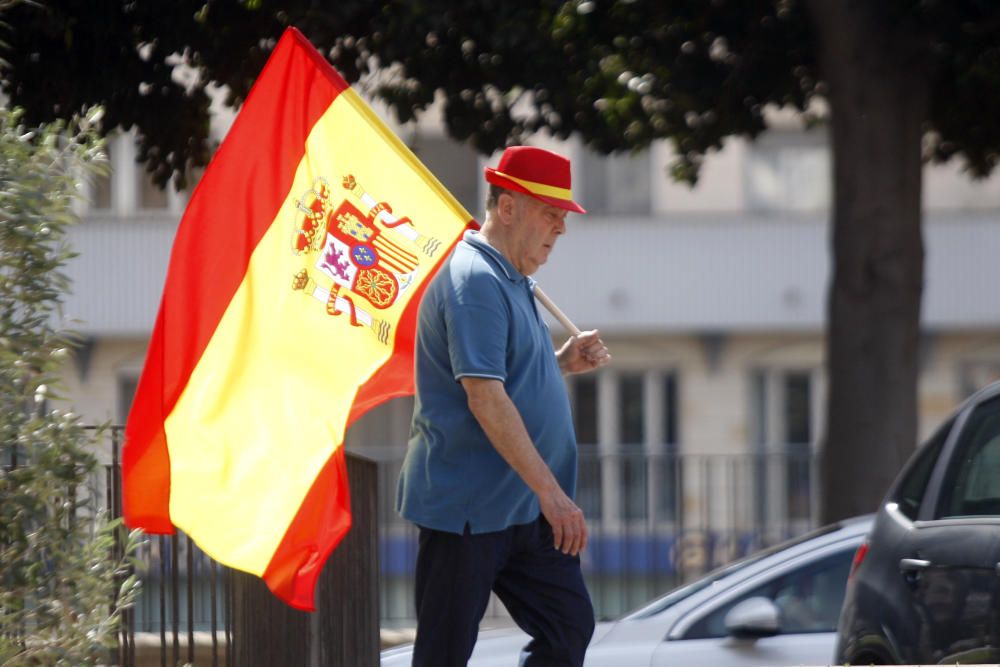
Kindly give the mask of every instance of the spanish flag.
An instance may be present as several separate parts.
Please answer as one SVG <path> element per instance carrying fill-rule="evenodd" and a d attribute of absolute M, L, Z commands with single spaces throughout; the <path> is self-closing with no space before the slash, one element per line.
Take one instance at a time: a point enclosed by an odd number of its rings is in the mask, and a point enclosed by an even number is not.
<path fill-rule="evenodd" d="M 159 534 L 181 529 L 218 562 L 262 577 L 277 596 L 298 609 L 314 610 L 314 585 L 326 560 L 351 523 L 343 444 L 345 430 L 367 410 L 388 399 L 413 393 L 413 354 L 417 306 L 425 286 L 473 219 L 396 137 L 298 31 L 290 27 L 280 39 L 229 132 L 191 198 L 176 235 L 159 312 L 127 426 L 123 458 L 125 524 Z"/>

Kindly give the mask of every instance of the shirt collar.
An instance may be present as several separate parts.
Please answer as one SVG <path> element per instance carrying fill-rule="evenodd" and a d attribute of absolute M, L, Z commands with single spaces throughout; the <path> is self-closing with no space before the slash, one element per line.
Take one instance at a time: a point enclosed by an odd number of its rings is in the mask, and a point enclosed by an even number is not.
<path fill-rule="evenodd" d="M 500 253 L 497 249 L 490 245 L 482 234 L 475 230 L 467 230 L 463 236 L 463 240 L 485 256 L 489 258 L 502 269 L 509 280 L 514 283 L 527 282 L 529 287 L 533 288 L 535 283 L 533 279 L 520 273 L 509 260 Z"/>

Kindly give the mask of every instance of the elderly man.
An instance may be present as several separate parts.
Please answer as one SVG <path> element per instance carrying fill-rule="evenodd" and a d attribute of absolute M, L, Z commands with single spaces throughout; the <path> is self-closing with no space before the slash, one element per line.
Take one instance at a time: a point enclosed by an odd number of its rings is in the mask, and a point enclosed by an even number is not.
<path fill-rule="evenodd" d="M 468 232 L 430 285 L 420 307 L 416 352 L 416 401 L 408 452 L 400 475 L 397 504 L 401 515 L 421 528 L 416 576 L 417 632 L 413 665 L 431 667 L 467 664 L 492 590 L 500 598 L 517 624 L 531 636 L 522 665 L 581 666 L 593 629 L 593 609 L 581 575 L 579 554 L 588 541 L 583 511 L 573 502 L 577 464 L 576 440 L 562 374 L 590 371 L 611 360 L 596 330 L 572 336 L 557 352 L 534 301 L 532 274 L 547 260 L 559 236 L 565 232 L 567 212 L 585 213 L 571 198 L 569 160 L 536 147 L 507 148 L 496 169 L 488 168 L 487 219 L 480 232 Z"/>

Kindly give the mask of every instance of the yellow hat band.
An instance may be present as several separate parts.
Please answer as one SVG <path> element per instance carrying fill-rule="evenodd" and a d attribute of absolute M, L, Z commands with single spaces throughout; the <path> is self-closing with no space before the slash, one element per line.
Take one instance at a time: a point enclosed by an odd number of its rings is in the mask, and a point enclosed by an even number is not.
<path fill-rule="evenodd" d="M 570 189 L 557 187 L 518 178 L 499 171 L 493 172 L 524 187 L 532 193 L 538 195 L 551 197 L 571 201 L 572 199 L 572 194 Z"/>

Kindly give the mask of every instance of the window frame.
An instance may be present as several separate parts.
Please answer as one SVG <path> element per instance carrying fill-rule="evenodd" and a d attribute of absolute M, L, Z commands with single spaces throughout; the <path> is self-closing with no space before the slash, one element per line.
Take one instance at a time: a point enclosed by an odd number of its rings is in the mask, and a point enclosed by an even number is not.
<path fill-rule="evenodd" d="M 578 184 L 573 190 L 579 190 L 581 199 L 590 214 L 597 216 L 624 216 L 636 218 L 649 218 L 653 212 L 653 179 L 654 165 L 652 151 L 648 148 L 635 153 L 603 154 L 583 146 L 575 155 L 574 182 Z M 631 197 L 621 197 L 614 194 L 614 182 L 615 180 L 633 182 L 640 180 Z"/>
<path fill-rule="evenodd" d="M 138 387 L 140 376 L 140 372 L 128 370 L 118 372 L 115 381 L 115 394 L 116 408 L 119 418 L 118 423 L 122 424 L 126 423 L 131 410 Z"/>
<path fill-rule="evenodd" d="M 417 128 L 407 138 L 406 145 L 417 157 L 442 183 L 461 205 L 471 212 L 484 211 L 486 189 L 481 181 L 482 165 L 478 153 L 466 143 L 457 141 L 446 134 L 422 131 Z"/>
<path fill-rule="evenodd" d="M 817 213 L 828 209 L 832 202 L 833 190 L 833 177 L 832 154 L 828 128 L 771 129 L 750 143 L 743 171 L 744 203 L 747 211 L 760 215 Z M 798 182 L 789 177 L 809 171 L 808 166 L 818 166 L 821 172 L 808 180 L 820 188 L 803 197 Z M 767 172 L 774 173 L 777 189 L 770 193 L 762 184 L 761 175 Z"/>

